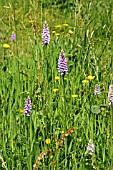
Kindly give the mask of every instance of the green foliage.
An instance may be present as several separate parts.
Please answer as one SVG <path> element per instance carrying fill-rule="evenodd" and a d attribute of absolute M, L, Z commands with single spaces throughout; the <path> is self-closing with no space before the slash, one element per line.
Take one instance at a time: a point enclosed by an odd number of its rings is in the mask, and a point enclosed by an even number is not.
<path fill-rule="evenodd" d="M 91 107 L 91 111 L 94 113 L 98 113 L 97 114 L 101 112 L 100 107 L 97 105 L 95 105 Z"/>
<path fill-rule="evenodd" d="M 108 104 L 107 94 L 109 85 L 113 84 L 112 37 L 111 39 L 112 30 L 112 1 L 108 2 L 104 0 L 97 1 L 81 0 L 71 0 L 67 1 L 55 0 L 41 0 L 37 1 L 33 0 L 23 1 L 25 0 L 7 1 L 4 0 L 0 2 L 1 6 L 0 17 L 0 36 L 1 40 L 0 51 L 1 56 L 0 61 L 0 105 L 0 114 L 1 118 L 0 123 L 0 169 L 8 169 L 31 170 L 40 156 L 40 160 L 37 164 L 39 170 L 55 170 L 69 170 L 88 170 L 92 169 L 101 170 L 111 170 L 112 155 L 111 136 L 111 108 Z M 67 60 L 69 74 L 65 76 L 63 81 L 61 76 L 58 72 L 58 60 L 61 49 L 63 49 Z M 45 19 L 49 27 L 51 40 L 47 47 L 42 47 L 42 32 L 43 26 Z M 32 113 L 30 117 L 26 117 L 23 112 L 25 101 L 29 94 L 32 102 Z M 92 156 L 86 153 L 88 143 L 91 138 L 95 145 L 95 151 Z M 101 95 L 97 96 L 94 95 L 94 88 L 95 84 L 99 84 L 101 91 Z M 11 35 L 14 31 L 16 35 L 16 41 L 11 41 Z M 92 80 L 83 82 L 90 75 L 96 77 Z M 3 44 L 8 44 L 11 48 L 3 48 Z M 50 140 L 50 144 L 45 144 L 48 137 Z M 57 75 L 60 80 L 54 80 Z M 58 89 L 56 93 L 53 89 Z M 44 150 L 46 155 L 42 156 L 44 152 Z"/>

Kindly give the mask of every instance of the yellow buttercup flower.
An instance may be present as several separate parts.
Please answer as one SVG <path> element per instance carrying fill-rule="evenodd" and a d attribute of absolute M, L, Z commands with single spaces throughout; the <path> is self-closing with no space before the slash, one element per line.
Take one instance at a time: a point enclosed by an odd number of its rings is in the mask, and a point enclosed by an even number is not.
<path fill-rule="evenodd" d="M 69 34 L 73 34 L 73 31 L 71 30 L 68 31 Z"/>
<path fill-rule="evenodd" d="M 90 76 L 90 74 L 87 78 L 88 80 L 92 80 L 96 77 L 94 76 Z"/>
<path fill-rule="evenodd" d="M 55 78 L 56 82 L 57 81 L 60 79 L 57 75 Z"/>
<path fill-rule="evenodd" d="M 79 97 L 78 96 L 77 94 L 73 94 L 72 97 L 73 98 Z"/>
<path fill-rule="evenodd" d="M 53 92 L 56 93 L 58 92 L 58 89 L 53 89 Z"/>
<path fill-rule="evenodd" d="M 88 82 L 88 80 L 83 80 L 82 83 L 84 83 L 84 84 Z"/>
<path fill-rule="evenodd" d="M 3 47 L 5 48 L 9 48 L 11 47 L 7 44 L 3 44 Z"/>
<path fill-rule="evenodd" d="M 31 23 L 34 23 L 34 20 L 30 20 L 27 22 Z"/>
<path fill-rule="evenodd" d="M 52 31 L 53 34 L 57 32 L 56 31 Z"/>
<path fill-rule="evenodd" d="M 69 24 L 64 24 L 62 25 L 67 27 L 68 25 Z"/>
<path fill-rule="evenodd" d="M 20 109 L 20 113 L 24 113 L 24 110 L 22 109 Z"/>
<path fill-rule="evenodd" d="M 61 28 L 61 25 L 56 25 L 55 28 Z"/>
<path fill-rule="evenodd" d="M 45 142 L 46 142 L 47 145 L 50 144 L 51 141 L 50 138 L 47 138 Z"/>

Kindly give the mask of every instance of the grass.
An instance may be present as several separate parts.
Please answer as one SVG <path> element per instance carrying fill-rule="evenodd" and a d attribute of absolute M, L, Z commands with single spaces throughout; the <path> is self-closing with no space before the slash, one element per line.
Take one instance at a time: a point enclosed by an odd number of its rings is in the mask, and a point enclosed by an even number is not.
<path fill-rule="evenodd" d="M 0 114 L 1 118 L 0 123 L 0 169 L 4 169 L 9 170 L 13 169 L 22 170 L 43 170 L 88 170 L 92 169 L 101 170 L 111 170 L 113 167 L 113 144 L 111 128 L 113 124 L 112 115 L 113 111 L 111 106 L 108 106 L 108 91 L 109 85 L 113 83 L 112 36 L 112 13 L 112 1 L 108 2 L 104 0 L 97 1 L 81 0 L 58 1 L 43 0 L 39 1 L 31 0 L 26 1 L 20 0 L 13 1 L 9 0 L 4 0 L 0 2 L 1 9 L 0 14 L 0 36 L 1 40 L 0 51 L 1 56 L 0 61 L 1 70 L 0 71 L 0 103 L 1 101 Z M 67 60 L 69 74 L 64 76 L 64 81 L 62 81 L 62 77 L 58 72 L 58 60 L 61 49 L 63 49 Z M 45 20 L 47 21 L 49 27 L 51 40 L 47 48 L 42 46 L 42 31 Z M 25 116 L 23 112 L 25 101 L 29 94 L 32 102 L 32 113 L 30 117 Z M 91 155 L 86 152 L 88 143 L 91 138 L 95 146 L 95 152 Z M 97 96 L 94 95 L 94 87 L 97 83 L 100 86 L 101 94 Z M 90 75 L 95 76 L 94 80 L 90 80 L 86 83 L 81 82 L 86 79 Z M 10 37 L 13 31 L 16 33 L 16 40 L 12 42 Z M 3 48 L 3 44 L 9 44 L 10 48 Z M 46 144 L 46 139 L 50 139 L 50 143 Z M 54 80 L 57 75 L 60 80 Z M 53 89 L 58 89 L 56 93 Z M 62 25 L 67 23 L 68 26 Z"/>

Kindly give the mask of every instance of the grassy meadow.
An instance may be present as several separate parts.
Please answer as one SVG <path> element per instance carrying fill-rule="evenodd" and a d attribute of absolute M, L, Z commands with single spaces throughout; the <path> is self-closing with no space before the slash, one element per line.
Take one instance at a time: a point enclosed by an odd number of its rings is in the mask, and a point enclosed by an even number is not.
<path fill-rule="evenodd" d="M 63 0 L 11 0 L 1 0 L 0 4 L 0 91 L 0 170 L 91 170 L 113 170 L 113 107 L 108 102 L 108 94 L 109 86 L 113 84 L 113 39 L 112 35 L 113 31 L 113 5 L 112 0 Z M 65 54 L 68 66 L 68 73 L 63 77 L 58 71 L 58 60 L 62 48 Z M 45 20 L 47 22 L 50 33 L 50 44 L 42 46 L 42 33 Z M 30 96 L 32 109 L 30 116 L 26 116 L 24 112 L 25 101 Z M 94 151 L 91 155 L 87 149 L 88 143 L 91 139 L 95 147 Z M 97 83 L 100 88 L 101 93 L 98 95 L 94 95 L 94 88 Z M 12 31 L 16 36 L 16 40 L 11 40 Z"/>

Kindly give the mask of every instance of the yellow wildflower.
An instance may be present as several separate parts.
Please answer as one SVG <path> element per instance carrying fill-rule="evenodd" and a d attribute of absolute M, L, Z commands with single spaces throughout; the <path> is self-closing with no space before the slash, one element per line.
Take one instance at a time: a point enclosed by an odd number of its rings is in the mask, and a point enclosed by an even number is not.
<path fill-rule="evenodd" d="M 3 44 L 3 47 L 5 48 L 9 48 L 11 47 L 7 44 Z"/>
<path fill-rule="evenodd" d="M 94 76 L 90 76 L 90 74 L 87 78 L 88 80 L 92 80 L 96 77 Z"/>
<path fill-rule="evenodd" d="M 73 98 L 79 97 L 78 96 L 77 94 L 73 94 L 72 97 Z"/>
<path fill-rule="evenodd" d="M 61 28 L 61 25 L 56 25 L 55 28 Z"/>
<path fill-rule="evenodd" d="M 46 142 L 47 145 L 50 144 L 51 141 L 50 138 L 47 138 L 45 142 Z"/>
<path fill-rule="evenodd" d="M 84 84 L 88 82 L 88 80 L 83 80 L 82 83 L 84 83 Z"/>
<path fill-rule="evenodd" d="M 71 30 L 68 31 L 69 34 L 73 34 L 73 31 Z"/>
<path fill-rule="evenodd" d="M 104 111 L 105 110 L 103 106 L 101 109 L 101 111 Z"/>
<path fill-rule="evenodd" d="M 67 27 L 68 25 L 69 24 L 64 24 L 62 25 Z"/>
<path fill-rule="evenodd" d="M 54 35 L 58 36 L 61 34 L 57 33 Z"/>
<path fill-rule="evenodd" d="M 55 80 L 59 80 L 60 79 L 57 75 L 55 78 Z"/>
<path fill-rule="evenodd" d="M 113 135 L 112 138 L 113 140 Z"/>
<path fill-rule="evenodd" d="M 24 113 L 24 110 L 22 109 L 20 109 L 20 113 Z"/>
<path fill-rule="evenodd" d="M 53 34 L 57 32 L 56 31 L 52 31 Z"/>
<path fill-rule="evenodd" d="M 58 92 L 58 89 L 53 89 L 53 92 L 56 93 Z"/>
<path fill-rule="evenodd" d="M 30 20 L 27 22 L 31 23 L 34 23 L 34 20 Z"/>

